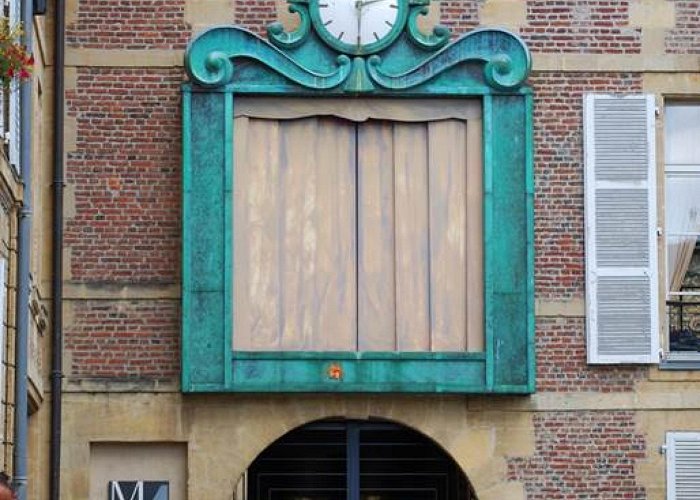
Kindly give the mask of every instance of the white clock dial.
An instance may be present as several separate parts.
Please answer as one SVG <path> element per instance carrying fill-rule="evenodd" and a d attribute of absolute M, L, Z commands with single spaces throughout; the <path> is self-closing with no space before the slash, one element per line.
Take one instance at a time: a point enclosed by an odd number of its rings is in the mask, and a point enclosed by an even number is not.
<path fill-rule="evenodd" d="M 398 0 L 366 0 L 359 3 L 361 10 L 360 44 L 365 45 L 379 41 L 387 35 L 393 28 L 397 20 L 399 12 L 398 5 Z"/>
<path fill-rule="evenodd" d="M 398 0 L 318 0 L 319 16 L 326 31 L 337 40 L 350 45 L 366 45 L 380 41 L 391 31 L 397 21 L 399 14 Z"/>
<path fill-rule="evenodd" d="M 353 45 L 358 44 L 359 40 L 358 36 L 360 28 L 360 12 L 358 8 L 357 0 L 319 0 L 319 14 L 323 25 L 328 32 L 339 41 Z"/>

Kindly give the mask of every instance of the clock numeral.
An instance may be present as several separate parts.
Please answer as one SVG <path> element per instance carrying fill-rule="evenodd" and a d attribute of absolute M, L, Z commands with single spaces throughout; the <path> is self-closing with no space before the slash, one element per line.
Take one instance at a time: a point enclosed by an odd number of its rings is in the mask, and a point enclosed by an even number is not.
<path fill-rule="evenodd" d="M 343 32 L 342 32 L 338 35 L 338 39 L 341 40 L 342 40 L 345 34 L 344 30 Z"/>
<path fill-rule="evenodd" d="M 391 8 L 398 9 L 398 5 L 396 4 L 390 4 L 389 7 Z"/>
<path fill-rule="evenodd" d="M 393 27 L 394 25 L 394 24 L 387 20 L 385 20 L 385 24 L 390 27 Z"/>
<path fill-rule="evenodd" d="M 379 41 L 380 39 L 380 38 L 376 31 L 374 32 L 373 33 L 373 34 L 376 40 Z"/>
<path fill-rule="evenodd" d="M 326 8 L 330 5 L 325 3 L 324 3 L 320 3 L 318 4 L 319 8 Z"/>
<path fill-rule="evenodd" d="M 327 26 L 331 24 L 332 22 L 333 24 L 333 19 L 329 20 L 326 22 L 322 24 L 325 26 Z"/>

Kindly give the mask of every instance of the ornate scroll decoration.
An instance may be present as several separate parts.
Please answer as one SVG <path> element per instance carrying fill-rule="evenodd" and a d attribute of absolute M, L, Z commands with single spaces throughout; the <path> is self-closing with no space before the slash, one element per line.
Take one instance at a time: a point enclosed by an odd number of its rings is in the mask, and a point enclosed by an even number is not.
<path fill-rule="evenodd" d="M 310 70 L 297 62 L 279 49 L 247 30 L 236 27 L 216 27 L 202 33 L 191 42 L 185 54 L 185 67 L 192 81 L 204 87 L 218 87 L 231 83 L 234 72 L 234 59 L 250 59 L 260 62 L 269 69 L 306 88 L 321 89 L 329 89 L 340 85 L 350 75 L 351 59 L 343 54 L 336 57 L 337 69 L 330 73 L 324 74 Z"/>
<path fill-rule="evenodd" d="M 304 43 L 311 30 L 311 19 L 308 7 L 308 0 L 288 0 L 289 4 L 289 12 L 298 14 L 300 19 L 299 26 L 295 31 L 285 33 L 283 25 L 279 22 L 274 22 L 268 26 L 267 32 L 270 42 L 280 48 L 287 49 L 294 48 Z"/>
<path fill-rule="evenodd" d="M 193 83 L 206 88 L 219 87 L 234 83 L 244 92 L 330 91 L 334 93 L 394 93 L 414 88 L 439 79 L 439 87 L 480 89 L 486 87 L 501 92 L 515 92 L 525 81 L 530 71 L 531 59 L 527 48 L 518 36 L 502 29 L 477 29 L 448 44 L 450 35 L 448 28 L 437 25 L 430 35 L 422 34 L 417 27 L 418 16 L 425 14 L 430 0 L 404 0 L 410 8 L 404 29 L 405 36 L 396 38 L 391 45 L 374 55 L 357 55 L 352 58 L 330 48 L 315 31 L 313 16 L 309 13 L 309 2 L 318 0 L 290 0 L 290 11 L 300 16 L 299 28 L 287 33 L 278 22 L 268 28 L 269 42 L 247 30 L 232 26 L 220 26 L 209 29 L 192 40 L 186 52 L 185 66 Z M 473 72 L 449 72 L 464 63 L 484 64 L 482 78 Z M 250 61 L 258 63 L 252 70 Z M 246 70 L 236 72 L 237 65 Z"/>
<path fill-rule="evenodd" d="M 406 29 L 411 41 L 419 47 L 426 50 L 436 50 L 447 44 L 450 40 L 451 32 L 448 28 L 442 25 L 436 25 L 433 29 L 433 33 L 429 35 L 423 34 L 417 26 L 419 16 L 428 14 L 428 5 L 430 0 L 424 1 L 415 1 L 412 5 L 408 20 Z"/>
<path fill-rule="evenodd" d="M 369 75 L 375 83 L 384 88 L 394 90 L 405 90 L 425 82 L 461 63 L 469 61 L 485 61 L 484 78 L 489 85 L 498 90 L 513 90 L 522 84 L 527 77 L 531 66 L 530 55 L 522 40 L 507 31 L 496 29 L 479 29 L 469 33 L 417 65 L 399 74 L 389 74 L 382 69 L 382 58 L 377 55 L 370 57 L 368 64 Z"/>

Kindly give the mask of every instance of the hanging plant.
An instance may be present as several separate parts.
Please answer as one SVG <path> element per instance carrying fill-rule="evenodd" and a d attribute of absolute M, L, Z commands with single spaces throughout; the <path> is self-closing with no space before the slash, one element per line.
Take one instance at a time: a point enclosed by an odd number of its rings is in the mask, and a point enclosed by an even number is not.
<path fill-rule="evenodd" d="M 27 47 L 18 42 L 23 34 L 21 24 L 11 25 L 7 17 L 0 17 L 0 82 L 6 86 L 14 79 L 24 80 L 30 78 L 34 62 L 33 55 L 27 51 Z"/>

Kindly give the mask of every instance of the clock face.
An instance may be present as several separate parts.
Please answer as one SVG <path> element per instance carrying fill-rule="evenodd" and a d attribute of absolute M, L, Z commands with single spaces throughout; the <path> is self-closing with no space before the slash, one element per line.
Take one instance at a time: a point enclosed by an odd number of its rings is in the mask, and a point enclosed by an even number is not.
<path fill-rule="evenodd" d="M 399 20 L 399 0 L 318 0 L 318 13 L 324 29 L 337 41 L 348 46 L 363 47 L 380 41 L 387 37 Z"/>

